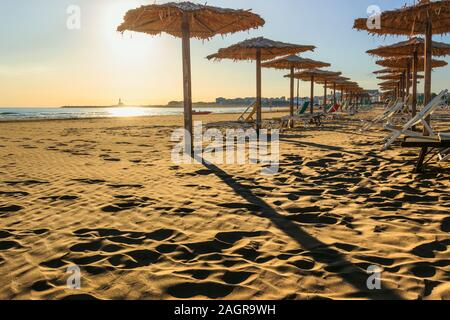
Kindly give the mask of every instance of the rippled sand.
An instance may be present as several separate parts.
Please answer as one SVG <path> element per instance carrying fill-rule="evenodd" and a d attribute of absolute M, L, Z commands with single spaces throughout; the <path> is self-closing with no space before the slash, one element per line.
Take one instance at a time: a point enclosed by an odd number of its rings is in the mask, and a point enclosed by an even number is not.
<path fill-rule="evenodd" d="M 376 128 L 365 135 L 359 134 L 360 118 L 369 118 L 374 112 L 350 118 L 328 121 L 322 129 L 301 127 L 282 134 L 280 144 L 280 172 L 271 176 L 260 175 L 260 165 L 176 165 L 171 162 L 171 132 L 183 124 L 180 117 L 168 117 L 0 123 L 0 299 L 50 299 L 73 298 L 125 299 L 219 298 L 224 299 L 347 299 L 355 298 L 450 299 L 450 181 L 450 163 L 431 163 L 426 174 L 411 174 L 417 150 L 395 147 L 385 152 L 380 151 L 381 130 Z M 382 267 L 382 290 L 368 290 L 366 270 L 371 265 Z M 81 290 L 67 289 L 67 267 L 75 264 L 81 267 Z M 197 118 L 206 121 L 235 119 L 237 115 L 211 115 Z M 448 121 L 441 120 L 438 127 L 449 130 Z"/>

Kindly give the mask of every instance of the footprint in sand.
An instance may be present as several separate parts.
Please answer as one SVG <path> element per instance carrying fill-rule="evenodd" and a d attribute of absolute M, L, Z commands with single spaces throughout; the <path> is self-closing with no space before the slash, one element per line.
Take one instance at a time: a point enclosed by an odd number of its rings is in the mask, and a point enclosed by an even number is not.
<path fill-rule="evenodd" d="M 0 196 L 12 197 L 16 197 L 27 196 L 30 194 L 28 192 L 20 191 L 12 191 L 8 192 L 4 191 L 0 191 Z"/>
<path fill-rule="evenodd" d="M 436 257 L 434 251 L 443 252 L 447 251 L 447 246 L 450 245 L 450 239 L 446 239 L 448 240 L 437 241 L 433 241 L 428 243 L 424 243 L 415 247 L 411 250 L 411 253 L 417 256 L 427 258 L 432 258 Z"/>
<path fill-rule="evenodd" d="M 23 209 L 24 208 L 18 205 L 1 205 L 0 208 L 0 214 L 11 213 L 11 212 L 15 212 L 19 211 Z"/>
<path fill-rule="evenodd" d="M 47 184 L 50 183 L 46 181 L 34 180 L 24 180 L 22 181 L 5 181 L 6 184 L 9 185 L 13 186 L 18 185 L 23 185 L 27 186 L 43 184 Z"/>
<path fill-rule="evenodd" d="M 106 182 L 105 180 L 99 179 L 91 179 L 85 178 L 81 178 L 79 179 L 73 179 L 73 181 L 81 182 L 81 183 L 94 185 L 95 184 L 102 184 Z"/>
<path fill-rule="evenodd" d="M 440 226 L 441 231 L 446 232 L 450 232 L 450 217 L 447 217 L 443 219 L 441 223 L 441 228 Z"/>
<path fill-rule="evenodd" d="M 38 199 L 43 200 L 49 200 L 53 202 L 58 201 L 73 201 L 79 199 L 79 197 L 78 196 L 68 195 L 63 195 L 61 196 L 56 196 L 42 197 Z"/>
<path fill-rule="evenodd" d="M 151 199 L 147 197 L 133 197 L 126 200 L 127 201 L 122 201 L 109 205 L 105 206 L 100 209 L 104 212 L 111 213 L 116 213 L 127 210 L 146 207 L 154 203 L 150 202 Z"/>
<path fill-rule="evenodd" d="M 223 281 L 228 284 L 232 285 L 236 285 L 242 283 L 251 277 L 251 276 L 255 274 L 251 272 L 237 271 L 226 271 L 222 278 Z"/>

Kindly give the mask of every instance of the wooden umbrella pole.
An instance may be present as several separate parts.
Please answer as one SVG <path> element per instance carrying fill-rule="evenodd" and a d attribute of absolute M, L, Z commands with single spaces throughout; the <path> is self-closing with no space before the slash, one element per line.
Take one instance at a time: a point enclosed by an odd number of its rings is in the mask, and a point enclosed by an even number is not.
<path fill-rule="evenodd" d="M 293 117 L 294 113 L 294 87 L 295 83 L 294 74 L 294 66 L 291 66 L 291 70 L 290 85 L 290 117 Z M 291 120 L 290 123 L 290 127 L 292 128 L 293 126 L 293 122 L 295 122 Z"/>
<path fill-rule="evenodd" d="M 400 85 L 400 95 L 402 99 L 406 98 L 404 96 L 404 82 L 405 74 L 406 73 L 402 72 L 399 85 Z"/>
<path fill-rule="evenodd" d="M 299 108 L 299 97 L 300 83 L 300 79 L 297 79 L 297 97 L 296 97 L 297 99 L 296 104 L 298 110 Z"/>
<path fill-rule="evenodd" d="M 326 111 L 327 101 L 327 80 L 325 80 L 324 87 L 324 111 Z"/>
<path fill-rule="evenodd" d="M 432 60 L 432 23 L 431 19 L 428 19 L 426 26 L 425 42 L 424 44 L 425 48 L 424 53 L 425 54 L 424 59 L 424 70 L 425 74 L 424 85 L 424 107 L 430 102 L 431 98 L 431 82 Z M 428 129 L 424 128 L 423 135 L 429 135 Z M 426 117 L 426 121 L 430 126 L 430 116 Z"/>
<path fill-rule="evenodd" d="M 256 106 L 257 112 L 256 127 L 258 138 L 259 136 L 261 127 L 262 119 L 262 109 L 261 111 L 262 105 L 262 97 L 261 65 L 261 49 L 257 49 L 256 52 Z"/>
<path fill-rule="evenodd" d="M 336 97 L 336 84 L 334 81 L 333 86 L 333 103 L 335 106 L 337 102 Z"/>
<path fill-rule="evenodd" d="M 186 14 L 183 16 L 182 27 L 182 45 L 183 67 L 183 80 L 184 102 L 184 126 L 186 135 L 185 136 L 185 152 L 191 155 L 193 151 L 192 120 L 192 98 L 191 75 L 191 67 L 190 44 L 190 31 L 189 18 Z"/>
<path fill-rule="evenodd" d="M 311 75 L 311 83 L 310 100 L 310 113 L 313 114 L 314 110 L 314 75 Z"/>
<path fill-rule="evenodd" d="M 416 116 L 417 104 L 417 83 L 418 63 L 418 56 L 417 47 L 414 51 L 413 56 L 412 68 L 413 73 L 412 86 L 412 117 Z"/>
<path fill-rule="evenodd" d="M 406 95 L 408 98 L 410 94 L 410 90 L 411 74 L 411 59 L 408 59 L 406 73 L 406 84 L 405 82 L 406 88 Z"/>

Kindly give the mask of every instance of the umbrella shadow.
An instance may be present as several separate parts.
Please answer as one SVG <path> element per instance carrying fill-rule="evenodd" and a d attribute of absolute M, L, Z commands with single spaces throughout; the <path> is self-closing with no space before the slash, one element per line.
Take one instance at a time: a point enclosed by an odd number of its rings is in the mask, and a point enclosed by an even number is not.
<path fill-rule="evenodd" d="M 401 300 L 403 298 L 390 288 L 382 285 L 383 290 L 370 291 L 367 287 L 367 280 L 369 276 L 367 272 L 349 261 L 340 252 L 315 238 L 304 230 L 301 227 L 277 212 L 272 206 L 256 195 L 248 188 L 237 181 L 225 171 L 213 164 L 203 161 L 203 158 L 197 155 L 194 159 L 202 164 L 226 184 L 238 195 L 251 204 L 260 208 L 260 213 L 258 216 L 269 220 L 282 232 L 298 243 L 301 248 L 311 251 L 311 257 L 316 261 L 331 266 L 338 262 L 347 267 L 346 273 L 337 273 L 343 280 L 358 290 L 358 293 L 370 299 L 390 299 Z"/>
<path fill-rule="evenodd" d="M 392 159 L 386 158 L 380 155 L 378 155 L 374 152 L 370 152 L 370 154 L 364 154 L 356 151 L 352 151 L 338 146 L 334 146 L 322 144 L 311 142 L 302 141 L 298 141 L 286 139 L 281 139 L 280 137 L 280 141 L 281 141 L 299 146 L 307 146 L 319 149 L 326 151 L 331 151 L 340 152 L 356 156 L 363 158 L 376 158 L 385 161 L 389 163 L 395 163 L 396 161 Z M 404 163 L 402 162 L 398 161 L 400 162 L 398 163 Z"/>

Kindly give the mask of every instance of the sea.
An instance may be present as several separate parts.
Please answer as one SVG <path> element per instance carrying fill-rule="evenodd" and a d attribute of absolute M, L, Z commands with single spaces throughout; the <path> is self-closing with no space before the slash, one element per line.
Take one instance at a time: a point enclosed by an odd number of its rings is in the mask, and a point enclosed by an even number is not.
<path fill-rule="evenodd" d="M 40 108 L 32 107 L 10 108 L 0 107 L 0 121 L 33 120 L 60 119 L 79 119 L 100 118 L 123 117 L 155 116 L 172 115 L 183 115 L 183 108 L 165 107 L 135 107 L 132 106 L 128 107 L 96 108 Z M 210 112 L 215 114 L 234 113 L 243 113 L 248 107 L 197 107 L 194 111 L 205 112 Z M 271 111 L 276 111 L 278 108 L 272 108 Z"/>

